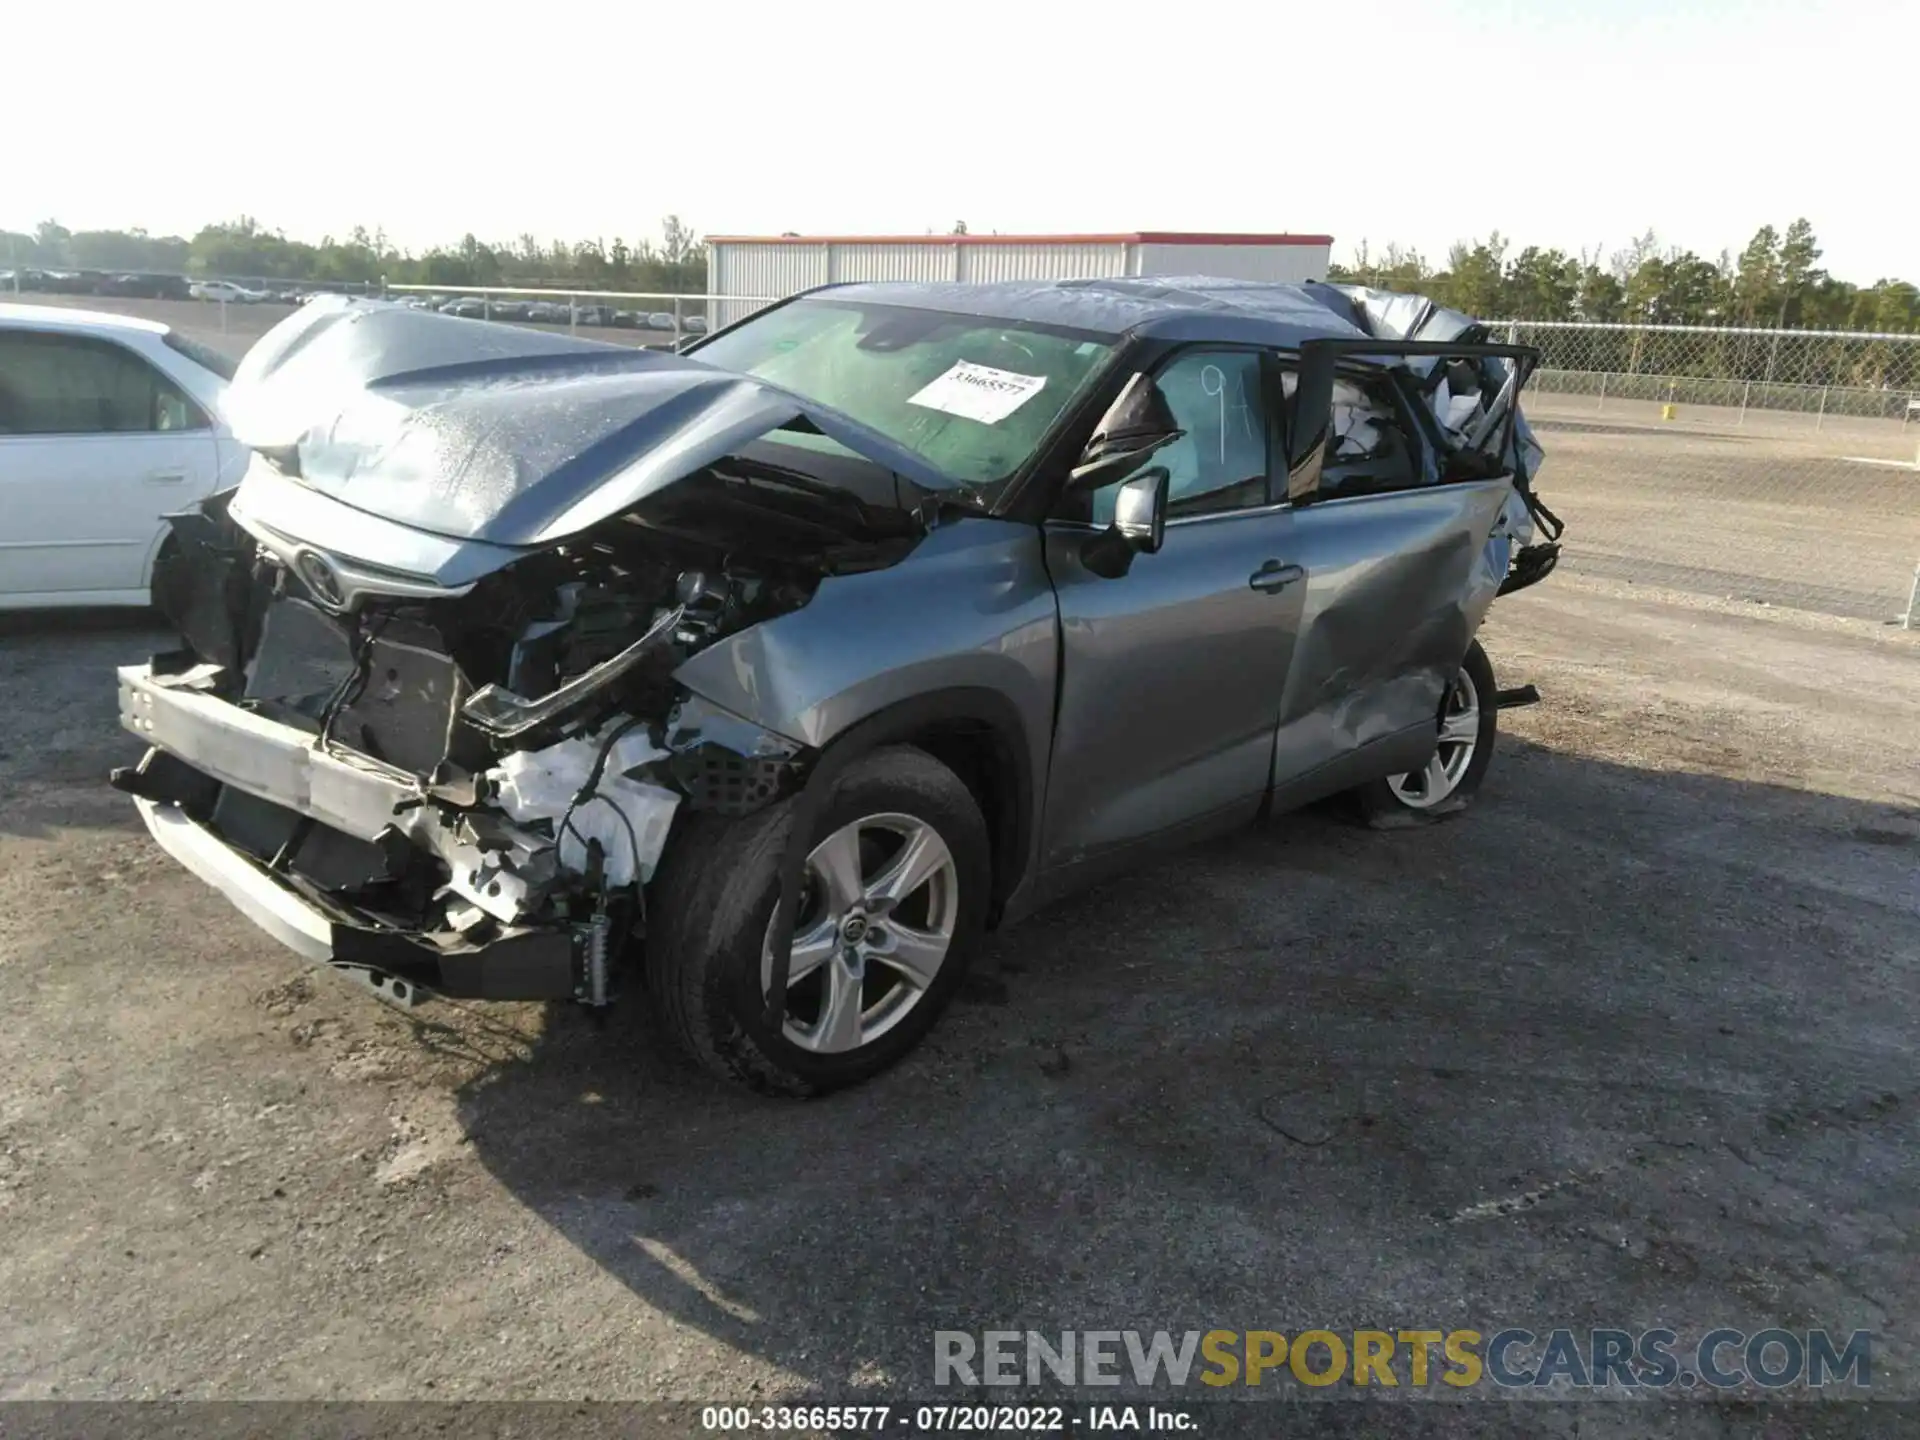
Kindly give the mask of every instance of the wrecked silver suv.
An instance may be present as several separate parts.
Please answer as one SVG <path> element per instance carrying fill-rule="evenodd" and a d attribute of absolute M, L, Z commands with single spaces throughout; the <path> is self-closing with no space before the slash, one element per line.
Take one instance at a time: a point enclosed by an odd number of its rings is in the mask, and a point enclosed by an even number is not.
<path fill-rule="evenodd" d="M 1460 809 L 1486 773 L 1502 700 L 1474 634 L 1495 594 L 1538 580 L 1555 564 L 1558 524 L 1530 491 L 1539 455 L 1515 402 L 1535 356 L 1422 299 L 1333 287 L 1137 280 L 977 286 L 857 285 L 820 289 L 763 311 L 679 355 L 632 350 L 369 302 L 317 301 L 277 326 L 243 362 L 228 417 L 257 455 L 241 486 L 175 518 L 154 587 L 184 646 L 119 674 L 123 722 L 152 749 L 116 777 L 162 846 L 280 941 L 407 1004 L 424 995 L 607 1003 L 638 983 L 670 1030 L 710 1068 L 766 1090 L 814 1092 L 869 1076 L 911 1048 L 935 1021 L 985 931 L 1158 848 L 1337 794 L 1380 823 L 1417 823 Z"/>

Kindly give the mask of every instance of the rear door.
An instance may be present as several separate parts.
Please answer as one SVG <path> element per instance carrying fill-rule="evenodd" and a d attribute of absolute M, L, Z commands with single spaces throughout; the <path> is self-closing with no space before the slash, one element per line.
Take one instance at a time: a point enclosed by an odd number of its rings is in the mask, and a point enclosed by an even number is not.
<path fill-rule="evenodd" d="M 1170 471 L 1168 522 L 1160 551 L 1136 556 L 1128 573 L 1115 579 L 1095 575 L 1079 559 L 1084 542 L 1111 519 L 1113 489 L 1062 500 L 1063 515 L 1047 524 L 1047 559 L 1058 597 L 1062 640 L 1062 676 L 1043 834 L 1043 866 L 1064 889 L 1104 859 L 1118 863 L 1145 841 L 1244 822 L 1258 809 L 1269 783 L 1273 736 L 1300 611 L 1301 587 L 1285 560 L 1291 516 L 1274 498 L 1270 458 L 1277 450 L 1266 392 L 1271 372 L 1255 350 L 1196 347 L 1176 352 L 1155 374 L 1185 438 L 1152 458 Z"/>
<path fill-rule="evenodd" d="M 110 339 L 53 330 L 0 329 L 0 575 L 0 603 L 126 603 L 146 584 L 146 565 L 163 527 L 162 516 L 207 492 L 220 462 L 209 414 L 146 359 Z"/>
<path fill-rule="evenodd" d="M 1304 347 L 1289 439 L 1290 542 L 1286 557 L 1304 570 L 1299 636 L 1278 714 L 1272 777 L 1278 795 L 1295 802 L 1380 773 L 1418 767 L 1437 740 L 1439 703 L 1506 572 L 1504 548 L 1489 552 L 1488 539 L 1514 491 L 1506 464 L 1507 421 L 1532 352 L 1514 347 L 1372 342 L 1320 342 Z M 1441 354 L 1476 365 L 1491 362 L 1480 410 L 1449 406 L 1464 430 L 1449 431 L 1436 424 L 1417 378 L 1389 367 L 1396 360 L 1431 362 Z M 1498 382 L 1503 357 L 1521 365 L 1508 388 Z"/>

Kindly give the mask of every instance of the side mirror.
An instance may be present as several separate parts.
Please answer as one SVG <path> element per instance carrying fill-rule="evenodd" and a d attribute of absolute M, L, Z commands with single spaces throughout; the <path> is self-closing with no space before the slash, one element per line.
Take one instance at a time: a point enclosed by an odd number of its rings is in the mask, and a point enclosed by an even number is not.
<path fill-rule="evenodd" d="M 1157 451 L 1183 435 L 1163 393 L 1151 376 L 1136 372 L 1102 418 L 1068 480 L 1069 491 L 1091 491 L 1123 478 Z"/>
<path fill-rule="evenodd" d="M 1162 548 L 1169 497 L 1170 472 L 1164 467 L 1154 467 L 1123 483 L 1115 494 L 1114 518 L 1107 529 L 1088 538 L 1081 548 L 1081 561 L 1095 574 L 1111 580 L 1127 574 L 1136 554 L 1154 554 Z"/>

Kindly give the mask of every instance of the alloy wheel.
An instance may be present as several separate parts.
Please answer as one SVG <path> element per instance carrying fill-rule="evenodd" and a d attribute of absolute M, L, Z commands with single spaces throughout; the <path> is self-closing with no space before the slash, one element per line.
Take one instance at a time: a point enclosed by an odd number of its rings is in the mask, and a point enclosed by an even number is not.
<path fill-rule="evenodd" d="M 886 813 L 868 816 L 840 827 L 814 847 L 806 862 L 805 889 L 796 918 L 790 953 L 785 1039 L 813 1053 L 846 1053 L 870 1044 L 898 1024 L 927 994 L 947 957 L 959 915 L 958 872 L 948 845 L 931 825 L 908 814 Z M 763 945 L 762 988 L 772 984 L 772 922 Z"/>
<path fill-rule="evenodd" d="M 1457 792 L 1471 765 L 1479 742 L 1480 700 L 1471 677 L 1463 670 L 1457 675 L 1443 697 L 1438 716 L 1439 742 L 1434 754 L 1424 769 L 1391 776 L 1386 781 L 1395 796 L 1406 806 L 1420 810 L 1431 809 Z"/>

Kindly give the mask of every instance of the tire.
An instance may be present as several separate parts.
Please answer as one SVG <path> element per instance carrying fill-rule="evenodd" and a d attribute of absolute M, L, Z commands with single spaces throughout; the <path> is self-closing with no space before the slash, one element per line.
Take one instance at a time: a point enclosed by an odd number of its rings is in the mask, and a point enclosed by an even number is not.
<path fill-rule="evenodd" d="M 992 868 L 986 825 L 971 792 L 953 772 L 919 749 L 896 745 L 863 756 L 841 774 L 810 838 L 808 889 L 795 922 L 788 1020 L 777 1035 L 766 1023 L 767 938 L 780 892 L 780 869 L 798 804 L 792 799 L 741 820 L 695 814 L 670 845 L 649 892 L 649 928 L 643 965 L 656 1016 L 673 1041 L 709 1072 L 764 1093 L 793 1096 L 821 1094 L 866 1080 L 900 1060 L 924 1038 L 955 993 L 984 929 Z M 898 893 L 894 909 L 873 894 L 917 844 L 913 874 L 930 865 L 929 878 Z M 836 904 L 849 890 L 849 856 L 861 882 L 858 900 Z M 935 961 L 932 944 L 944 935 L 946 944 Z"/>
<path fill-rule="evenodd" d="M 1462 744 L 1443 739 L 1428 770 L 1386 777 L 1359 787 L 1353 794 L 1360 817 L 1375 828 L 1399 828 L 1430 824 L 1458 815 L 1466 809 L 1481 786 L 1493 758 L 1497 731 L 1498 701 L 1492 666 L 1478 640 L 1471 643 L 1457 676 L 1444 694 L 1435 720 L 1444 735 L 1450 717 L 1458 730 L 1465 720 L 1464 705 L 1473 706 L 1472 749 L 1465 751 L 1464 764 L 1453 764 L 1462 757 Z"/>

